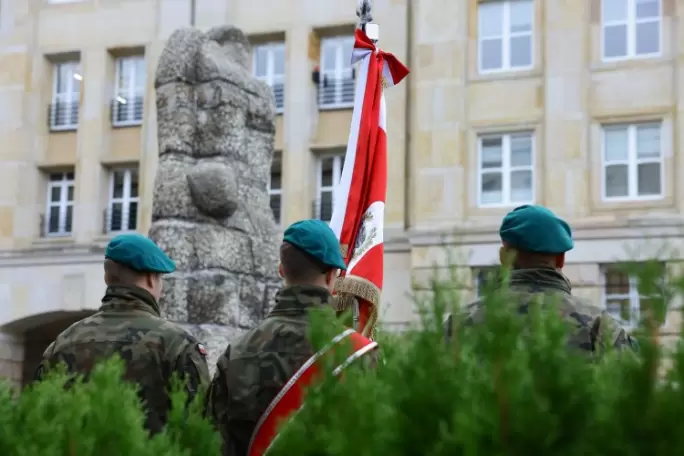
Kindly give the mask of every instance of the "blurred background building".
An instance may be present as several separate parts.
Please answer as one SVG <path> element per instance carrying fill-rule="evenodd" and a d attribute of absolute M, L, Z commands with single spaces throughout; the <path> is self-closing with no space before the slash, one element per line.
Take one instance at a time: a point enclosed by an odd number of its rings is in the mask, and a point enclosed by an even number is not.
<path fill-rule="evenodd" d="M 416 319 L 409 293 L 427 288 L 428 279 L 452 263 L 461 278 L 463 299 L 473 298 L 484 285 L 487 269 L 498 262 L 498 225 L 503 215 L 518 204 L 543 203 L 574 225 L 576 243 L 565 270 L 579 293 L 633 326 L 649 297 L 640 296 L 635 280 L 617 269 L 621 263 L 661 257 L 664 270 L 679 271 L 684 184 L 683 138 L 684 82 L 684 21 L 682 0 L 374 0 L 374 16 L 381 29 L 381 46 L 397 55 L 413 71 L 406 81 L 388 91 L 389 176 L 385 236 L 386 261 L 382 319 L 387 328 L 399 329 Z M 178 27 L 195 26 L 204 29 L 229 22 L 243 28 L 253 44 L 254 74 L 272 86 L 278 111 L 276 146 L 270 189 L 274 218 L 283 226 L 302 218 L 331 216 L 333 184 L 339 179 L 351 116 L 355 74 L 349 63 L 355 22 L 355 0 L 0 0 L 0 375 L 20 382 L 30 377 L 44 348 L 60 330 L 97 308 L 104 288 L 101 265 L 104 247 L 112 234 L 127 230 L 148 231 L 157 156 L 154 67 L 167 37 Z M 662 326 L 665 341 L 680 328 L 679 312 L 674 304 Z"/>

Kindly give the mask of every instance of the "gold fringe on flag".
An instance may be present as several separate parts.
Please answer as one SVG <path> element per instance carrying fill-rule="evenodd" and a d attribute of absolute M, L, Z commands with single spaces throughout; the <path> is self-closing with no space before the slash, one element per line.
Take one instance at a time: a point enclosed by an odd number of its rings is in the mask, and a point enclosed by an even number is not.
<path fill-rule="evenodd" d="M 350 275 L 337 278 L 335 286 L 336 301 L 335 304 L 335 310 L 339 313 L 343 312 L 352 307 L 354 303 L 354 299 L 360 299 L 368 302 L 373 306 L 367 323 L 361 334 L 367 337 L 373 337 L 378 314 L 377 310 L 380 300 L 381 294 L 381 290 L 371 282 L 361 277 Z"/>

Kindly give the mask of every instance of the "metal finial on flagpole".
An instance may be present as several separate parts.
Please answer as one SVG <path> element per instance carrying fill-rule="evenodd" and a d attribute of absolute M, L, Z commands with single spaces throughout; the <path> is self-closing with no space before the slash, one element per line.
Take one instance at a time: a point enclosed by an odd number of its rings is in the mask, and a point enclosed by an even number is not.
<path fill-rule="evenodd" d="M 379 29 L 378 25 L 372 22 L 373 18 L 371 12 L 372 7 L 371 0 L 358 0 L 356 13 L 359 18 L 359 28 L 365 32 L 369 39 L 376 43 L 379 39 Z"/>

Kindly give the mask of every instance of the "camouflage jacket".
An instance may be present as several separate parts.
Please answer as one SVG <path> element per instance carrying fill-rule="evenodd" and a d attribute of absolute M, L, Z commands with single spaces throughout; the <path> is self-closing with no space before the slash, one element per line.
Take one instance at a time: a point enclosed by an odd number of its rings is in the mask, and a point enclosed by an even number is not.
<path fill-rule="evenodd" d="M 630 337 L 622 327 L 608 313 L 593 305 L 586 300 L 572 295 L 570 282 L 563 274 L 553 268 L 536 268 L 532 269 L 516 269 L 511 271 L 509 283 L 512 303 L 517 306 L 518 314 L 527 314 L 529 306 L 533 299 L 545 296 L 549 297 L 548 304 L 557 303 L 562 316 L 568 320 L 574 328 L 567 345 L 587 352 L 598 353 L 606 343 L 622 350 L 628 348 L 637 349 L 636 341 Z M 465 325 L 474 325 L 482 322 L 485 316 L 485 299 L 480 299 L 466 307 Z M 553 299 L 553 297 L 560 297 L 560 301 Z"/>
<path fill-rule="evenodd" d="M 259 419 L 270 403 L 293 375 L 314 353 L 309 337 L 309 319 L 308 310 L 315 307 L 332 305 L 333 297 L 325 288 L 313 286 L 291 286 L 283 289 L 277 296 L 274 308 L 260 325 L 247 333 L 229 346 L 217 361 L 217 370 L 212 381 L 207 397 L 206 412 L 220 430 L 224 442 L 223 452 L 224 456 L 246 456 L 250 439 Z"/>
<path fill-rule="evenodd" d="M 207 387 L 210 379 L 203 346 L 183 328 L 161 318 L 157 302 L 147 291 L 140 288 L 116 286 L 108 288 L 97 313 L 72 325 L 59 335 L 55 341 L 48 346 L 35 376 L 35 381 L 40 381 L 49 369 L 59 363 L 65 363 L 68 372 L 82 374 L 87 378 L 95 363 L 118 354 L 126 364 L 125 379 L 138 384 L 147 412 L 146 427 L 154 434 L 163 428 L 170 405 L 169 392 L 170 380 L 174 374 L 184 378 L 190 400 L 196 395 L 200 388 Z"/>

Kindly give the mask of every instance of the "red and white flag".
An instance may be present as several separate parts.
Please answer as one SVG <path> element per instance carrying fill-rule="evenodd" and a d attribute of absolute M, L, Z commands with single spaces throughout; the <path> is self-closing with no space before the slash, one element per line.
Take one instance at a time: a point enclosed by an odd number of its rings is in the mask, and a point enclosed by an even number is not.
<path fill-rule="evenodd" d="M 334 205 L 330 225 L 340 242 L 347 269 L 339 278 L 336 288 L 336 293 L 343 311 L 352 301 L 348 298 L 355 297 L 359 302 L 359 332 L 370 337 L 377 319 L 377 309 L 383 284 L 384 250 L 383 242 L 384 214 L 387 186 L 387 152 L 385 88 L 393 86 L 406 77 L 409 71 L 396 57 L 377 48 L 363 30 L 357 28 L 351 64 L 359 63 L 352 120 L 342 175 L 334 194 Z"/>

